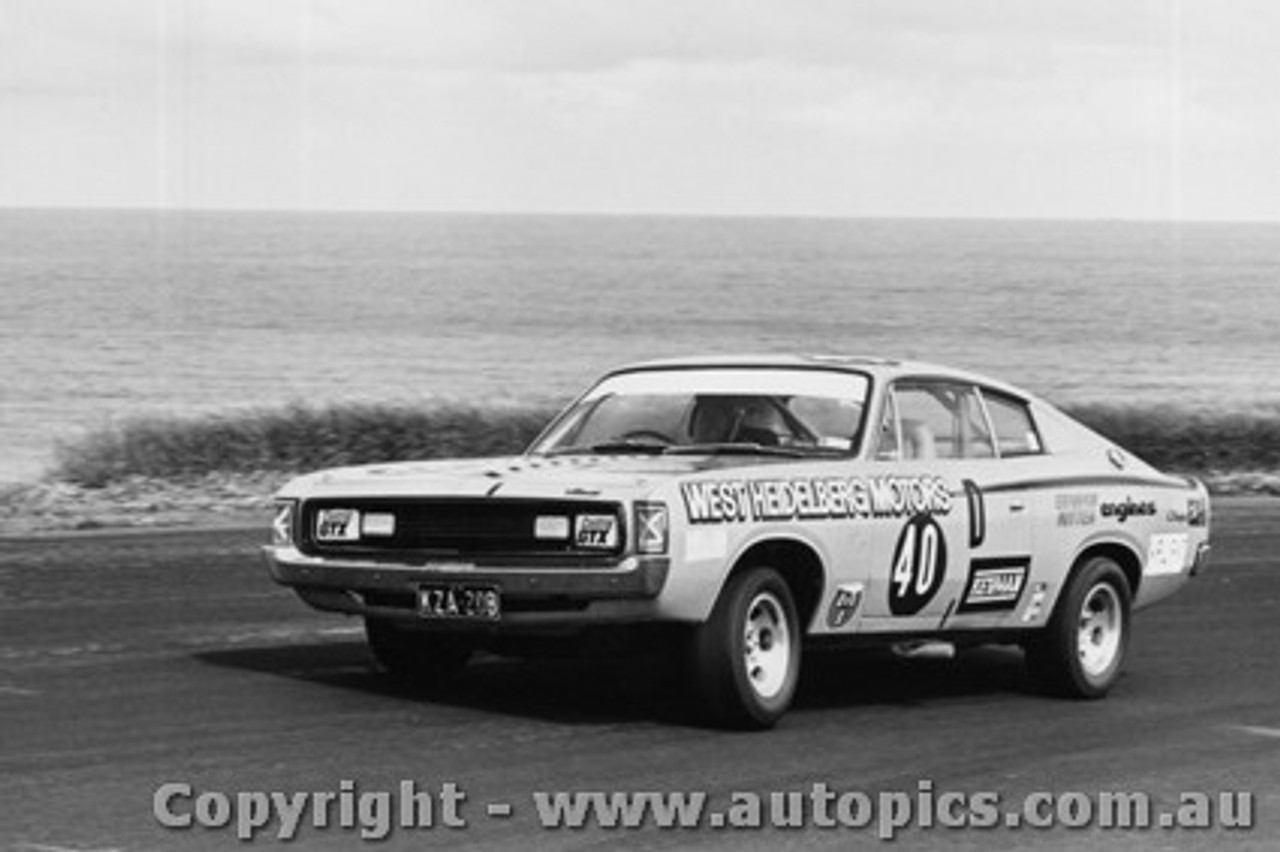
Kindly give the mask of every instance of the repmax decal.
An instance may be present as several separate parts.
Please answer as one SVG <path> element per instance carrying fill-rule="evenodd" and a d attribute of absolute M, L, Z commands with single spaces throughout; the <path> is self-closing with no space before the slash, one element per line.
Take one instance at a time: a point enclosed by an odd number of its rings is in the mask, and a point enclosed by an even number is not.
<path fill-rule="evenodd" d="M 968 579 L 956 613 L 1003 611 L 1015 609 L 1022 593 L 1029 571 L 1030 557 L 998 557 L 975 559 L 970 562 Z"/>
<path fill-rule="evenodd" d="M 887 477 L 818 478 L 698 481 L 682 483 L 680 489 L 690 523 L 709 523 L 870 518 L 892 518 L 920 515 L 947 515 L 952 509 L 952 494 L 941 477 Z"/>

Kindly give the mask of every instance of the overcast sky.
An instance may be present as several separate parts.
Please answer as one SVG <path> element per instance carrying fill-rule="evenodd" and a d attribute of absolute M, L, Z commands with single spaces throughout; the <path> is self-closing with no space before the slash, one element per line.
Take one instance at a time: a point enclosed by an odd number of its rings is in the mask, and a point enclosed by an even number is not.
<path fill-rule="evenodd" d="M 942 216 L 1280 219 L 1280 3 L 1254 0 L 334 0 L 0 0 L 0 206 L 85 206 Z"/>

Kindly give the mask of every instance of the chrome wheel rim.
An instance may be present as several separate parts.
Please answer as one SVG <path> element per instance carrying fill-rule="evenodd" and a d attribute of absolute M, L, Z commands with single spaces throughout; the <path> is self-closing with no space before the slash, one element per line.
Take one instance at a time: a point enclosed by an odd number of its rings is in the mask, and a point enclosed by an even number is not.
<path fill-rule="evenodd" d="M 1123 628 L 1123 614 L 1118 594 L 1109 583 L 1101 583 L 1091 588 L 1081 607 L 1078 636 L 1078 655 L 1083 672 L 1091 678 L 1099 678 L 1107 674 L 1115 665 L 1120 652 Z"/>
<path fill-rule="evenodd" d="M 761 591 L 752 598 L 748 606 L 744 627 L 744 665 L 747 678 L 755 693 L 762 698 L 768 699 L 778 695 L 786 685 L 791 664 L 791 632 L 785 611 L 780 600 L 771 592 Z"/>

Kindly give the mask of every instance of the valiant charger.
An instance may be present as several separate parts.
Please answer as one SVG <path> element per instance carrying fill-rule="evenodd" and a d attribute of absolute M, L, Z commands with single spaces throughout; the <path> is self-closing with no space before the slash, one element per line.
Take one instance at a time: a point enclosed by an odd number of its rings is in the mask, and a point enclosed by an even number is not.
<path fill-rule="evenodd" d="M 1126 656 L 1133 612 L 1173 593 L 1206 564 L 1210 502 L 1201 482 L 1161 473 L 1033 395 L 987 377 L 931 365 L 870 358 L 767 356 L 649 362 L 612 371 L 558 415 L 523 455 L 498 459 L 392 463 L 321 471 L 292 480 L 277 494 L 272 543 L 265 550 L 272 576 L 317 609 L 361 616 L 376 660 L 392 674 L 443 683 L 478 650 L 515 653 L 551 632 L 585 642 L 602 632 L 659 629 L 675 643 L 673 661 L 691 669 L 690 685 L 715 720 L 733 727 L 769 727 L 793 702 L 804 645 L 828 639 L 885 644 L 928 641 L 1019 644 L 1035 682 L 1051 694 L 1100 698 L 1114 685 Z"/>

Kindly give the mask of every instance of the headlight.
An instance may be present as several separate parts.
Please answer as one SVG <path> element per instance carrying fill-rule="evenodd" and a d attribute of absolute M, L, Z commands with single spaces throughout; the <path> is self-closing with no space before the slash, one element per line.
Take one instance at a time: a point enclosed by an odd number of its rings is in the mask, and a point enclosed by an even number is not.
<path fill-rule="evenodd" d="M 278 547 L 287 547 L 293 544 L 294 515 L 297 501 L 287 500 L 275 502 L 275 511 L 271 526 L 272 534 L 272 545 Z"/>
<path fill-rule="evenodd" d="M 637 552 L 641 554 L 664 554 L 668 551 L 669 537 L 669 519 L 667 506 L 663 503 L 651 502 L 636 502 L 635 507 L 635 524 L 637 532 Z"/>

